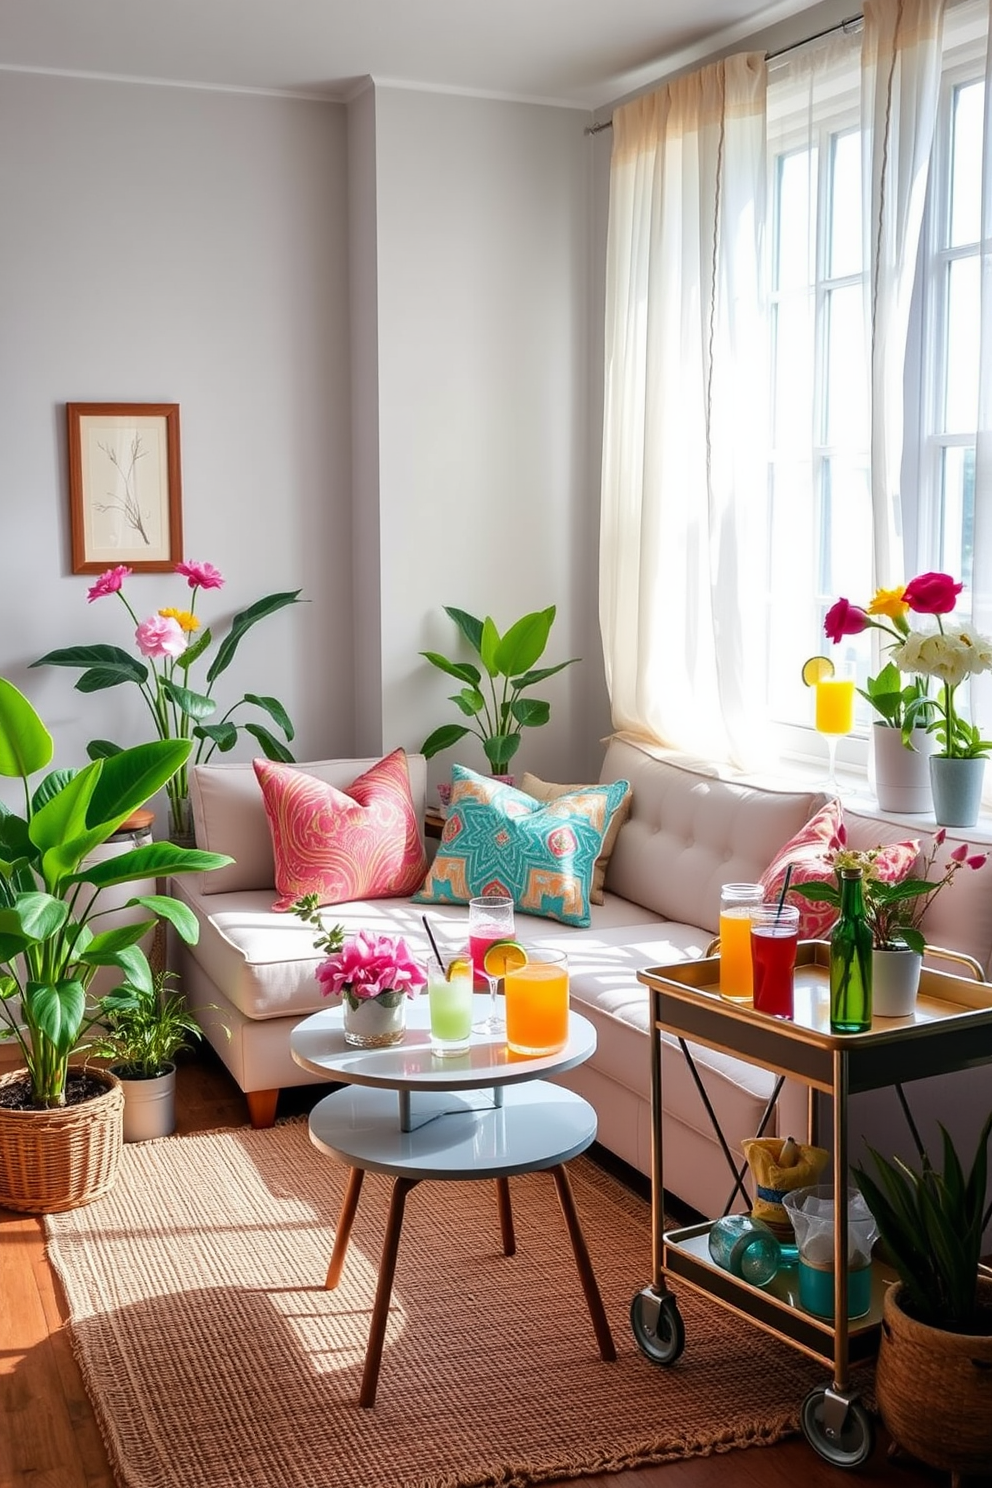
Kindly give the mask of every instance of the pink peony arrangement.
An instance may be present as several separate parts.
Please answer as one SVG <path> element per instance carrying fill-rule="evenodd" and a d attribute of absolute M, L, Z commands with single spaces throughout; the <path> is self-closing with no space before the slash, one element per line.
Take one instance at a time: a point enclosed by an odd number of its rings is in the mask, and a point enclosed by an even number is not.
<path fill-rule="evenodd" d="M 317 968 L 315 973 L 325 996 L 342 995 L 354 1010 L 363 1000 L 378 999 L 385 1007 L 395 1006 L 403 996 L 414 997 L 426 982 L 426 973 L 413 959 L 403 938 L 360 931 L 338 950 L 331 953 Z"/>
<path fill-rule="evenodd" d="M 193 688 L 190 675 L 193 665 L 209 650 L 213 639 L 209 627 L 203 629 L 195 608 L 199 590 L 221 589 L 225 581 L 219 570 L 208 562 L 184 560 L 173 571 L 185 579 L 191 592 L 188 608 L 164 607 L 141 620 L 123 590 L 133 571 L 123 564 L 104 571 L 87 592 L 88 603 L 116 593 L 133 622 L 136 648 L 144 661 L 112 645 L 78 646 L 50 652 L 31 665 L 54 665 L 82 668 L 76 689 L 88 694 L 129 682 L 138 686 L 152 716 L 156 735 L 161 739 L 195 740 L 195 750 L 167 784 L 171 832 L 177 836 L 192 836 L 188 795 L 188 764 L 206 762 L 217 749 L 224 753 L 235 747 L 240 729 L 254 736 L 266 758 L 292 763 L 291 752 L 261 722 L 236 722 L 232 716 L 244 703 L 263 711 L 291 741 L 295 729 L 278 699 L 247 692 L 216 719 L 218 704 L 213 695 L 214 683 L 230 664 L 245 633 L 258 621 L 299 599 L 300 590 L 271 594 L 235 615 L 206 672 L 204 687 Z M 119 745 L 99 738 L 87 746 L 91 759 L 119 753 Z"/>

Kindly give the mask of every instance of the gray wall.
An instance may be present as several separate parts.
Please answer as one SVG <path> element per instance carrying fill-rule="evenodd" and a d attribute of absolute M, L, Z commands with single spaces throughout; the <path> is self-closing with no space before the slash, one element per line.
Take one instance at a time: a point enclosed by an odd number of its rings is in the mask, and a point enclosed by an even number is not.
<path fill-rule="evenodd" d="M 132 686 L 85 698 L 73 690 L 74 673 L 50 668 L 27 672 L 27 664 L 49 649 L 91 640 L 132 647 L 129 619 L 116 598 L 85 602 L 92 577 L 71 575 L 64 419 L 65 401 L 164 401 L 180 403 L 186 556 L 212 561 L 227 576 L 226 588 L 201 596 L 201 615 L 218 623 L 271 590 L 302 587 L 311 602 L 266 621 L 246 639 L 228 676 L 230 690 L 270 692 L 284 701 L 297 726 L 300 756 L 348 751 L 352 743 L 353 658 L 350 610 L 350 475 L 345 112 L 342 106 L 164 87 L 3 73 L 0 77 L 0 174 L 3 202 L 3 268 L 0 289 L 0 671 L 27 692 L 55 733 L 58 764 L 78 764 L 94 735 L 132 744 L 147 736 L 149 723 Z M 189 597 L 184 582 L 170 575 L 134 575 L 127 588 L 139 616 Z"/>
<path fill-rule="evenodd" d="M 457 644 L 442 603 L 493 614 L 501 628 L 532 607 L 559 605 L 548 658 L 584 660 L 547 686 L 554 721 L 528 739 L 517 764 L 555 778 L 596 773 L 608 722 L 596 609 L 598 453 L 589 369 L 601 319 L 590 271 L 592 157 L 583 113 L 372 86 L 345 105 L 173 87 L 0 73 L 0 175 L 4 199 L 0 340 L 0 672 L 25 690 L 55 733 L 58 764 L 79 764 L 92 736 L 136 743 L 149 725 L 133 687 L 82 698 L 69 671 L 26 669 L 45 650 L 91 640 L 131 647 L 130 625 L 117 599 L 86 605 L 90 576 L 70 574 L 64 402 L 163 401 L 181 404 L 185 556 L 213 561 L 229 580 L 222 591 L 201 596 L 200 612 L 217 626 L 268 590 L 302 587 L 310 602 L 262 624 L 243 645 L 223 697 L 249 689 L 280 696 L 297 724 L 299 759 L 418 745 L 431 728 L 454 715 L 445 680 L 419 659 L 418 650 Z M 189 591 L 169 575 L 135 575 L 127 589 L 140 615 L 182 601 Z M 485 768 L 474 744 L 463 762 Z M 434 763 L 440 779 L 454 755 Z"/>

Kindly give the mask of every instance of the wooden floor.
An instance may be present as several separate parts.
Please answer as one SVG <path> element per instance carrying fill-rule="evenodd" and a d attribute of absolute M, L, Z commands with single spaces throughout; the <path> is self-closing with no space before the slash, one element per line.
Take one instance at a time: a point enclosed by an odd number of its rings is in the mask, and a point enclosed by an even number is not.
<path fill-rule="evenodd" d="M 0 1488 L 112 1488 L 115 1482 L 64 1328 L 65 1308 L 61 1290 L 46 1261 L 41 1221 L 0 1210 Z M 579 1480 L 588 1488 L 757 1488 L 781 1488 L 801 1482 L 805 1488 L 838 1488 L 845 1476 L 822 1461 L 801 1437 L 770 1448 L 744 1451 Z M 179 1072 L 178 1129 L 180 1133 L 241 1125 L 247 1119 L 243 1098 L 221 1066 L 208 1054 L 182 1065 Z M 866 1466 L 853 1475 L 852 1483 L 903 1488 L 949 1483 L 948 1476 L 888 1459 L 883 1440 Z M 306 1109 L 321 1092 L 312 1088 L 284 1095 L 280 1113 Z M 992 1485 L 992 1478 L 969 1480 L 973 1484 Z"/>

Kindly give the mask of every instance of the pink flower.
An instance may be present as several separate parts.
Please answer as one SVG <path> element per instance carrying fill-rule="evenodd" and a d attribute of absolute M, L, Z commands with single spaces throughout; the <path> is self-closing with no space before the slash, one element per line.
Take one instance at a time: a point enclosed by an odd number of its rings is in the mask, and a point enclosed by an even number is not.
<path fill-rule="evenodd" d="M 833 643 L 839 643 L 844 636 L 860 634 L 870 623 L 866 610 L 851 604 L 846 598 L 839 598 L 827 612 L 824 623 L 825 634 Z"/>
<path fill-rule="evenodd" d="M 970 869 L 977 870 L 983 867 L 988 860 L 988 854 L 977 854 L 967 858 L 967 865 Z"/>
<path fill-rule="evenodd" d="M 913 579 L 904 590 L 903 599 L 915 612 L 936 615 L 950 613 L 955 607 L 956 600 L 964 585 L 955 581 L 950 575 L 938 572 L 928 572 Z"/>
<path fill-rule="evenodd" d="M 174 618 L 155 614 L 139 625 L 135 633 L 137 645 L 142 655 L 152 658 L 174 657 L 179 655 L 187 648 L 187 638 L 181 627 Z"/>
<path fill-rule="evenodd" d="M 966 859 L 968 855 L 969 848 L 967 843 L 963 843 L 951 853 L 951 861 L 959 863 L 963 863 Z"/>
<path fill-rule="evenodd" d="M 87 601 L 91 602 L 106 595 L 117 592 L 121 589 L 126 578 L 131 575 L 133 569 L 124 565 L 120 565 L 104 572 L 87 592 Z"/>
<path fill-rule="evenodd" d="M 942 846 L 946 838 L 946 829 L 942 827 L 935 833 L 933 841 L 935 846 Z"/>
<path fill-rule="evenodd" d="M 186 577 L 190 588 L 210 589 L 222 587 L 225 581 L 219 570 L 210 563 L 186 560 L 176 565 L 176 572 Z"/>
<path fill-rule="evenodd" d="M 426 982 L 426 976 L 422 968 L 413 960 L 403 939 L 361 931 L 339 951 L 326 958 L 317 968 L 315 974 L 326 997 L 347 992 L 355 1000 L 369 999 L 388 991 L 400 992 L 412 997 Z"/>

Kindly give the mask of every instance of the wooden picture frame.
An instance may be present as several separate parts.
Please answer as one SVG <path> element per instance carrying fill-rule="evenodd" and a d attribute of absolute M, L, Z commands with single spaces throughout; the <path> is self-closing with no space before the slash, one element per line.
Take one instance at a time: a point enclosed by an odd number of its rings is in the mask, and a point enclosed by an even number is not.
<path fill-rule="evenodd" d="M 181 473 L 178 404 L 68 403 L 67 410 L 72 573 L 97 573 L 123 563 L 136 572 L 168 572 L 182 559 Z"/>

